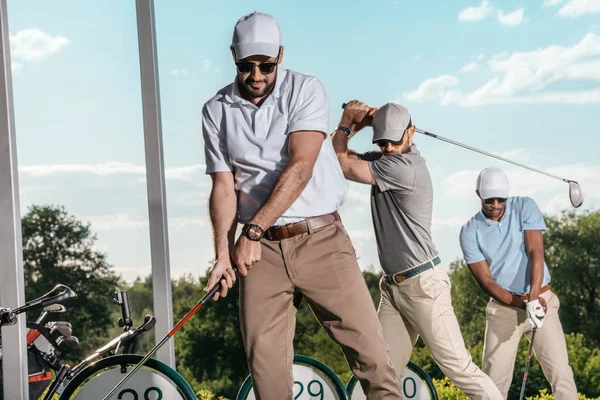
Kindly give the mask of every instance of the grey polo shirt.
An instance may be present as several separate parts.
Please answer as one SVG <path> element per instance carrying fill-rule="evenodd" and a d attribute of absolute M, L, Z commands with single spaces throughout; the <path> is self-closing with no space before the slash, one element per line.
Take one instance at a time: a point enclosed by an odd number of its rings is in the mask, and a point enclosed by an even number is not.
<path fill-rule="evenodd" d="M 424 159 L 420 154 L 415 145 L 412 145 L 408 153 L 386 156 L 370 162 L 370 169 L 376 183 L 372 188 L 371 195 L 371 210 L 381 266 L 386 274 L 392 274 L 404 271 L 433 259 L 438 253 L 431 236 L 433 193 L 431 178 Z"/>

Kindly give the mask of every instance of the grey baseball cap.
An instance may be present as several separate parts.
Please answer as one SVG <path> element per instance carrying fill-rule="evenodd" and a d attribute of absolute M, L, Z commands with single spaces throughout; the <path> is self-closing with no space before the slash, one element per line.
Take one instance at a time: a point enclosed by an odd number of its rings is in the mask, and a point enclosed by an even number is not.
<path fill-rule="evenodd" d="M 373 144 L 380 140 L 388 140 L 396 142 L 401 141 L 404 132 L 408 127 L 412 126 L 411 121 L 411 116 L 406 107 L 393 103 L 387 103 L 378 109 L 374 116 L 372 125 L 373 129 Z"/>

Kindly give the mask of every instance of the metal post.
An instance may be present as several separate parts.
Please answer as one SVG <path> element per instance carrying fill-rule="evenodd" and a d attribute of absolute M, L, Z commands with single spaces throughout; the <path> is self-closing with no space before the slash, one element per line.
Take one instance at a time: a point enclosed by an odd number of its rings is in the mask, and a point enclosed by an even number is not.
<path fill-rule="evenodd" d="M 0 281 L 0 305 L 4 307 L 15 308 L 25 303 L 20 208 L 17 159 L 13 104 L 11 64 L 7 7 L 7 0 L 0 0 L 0 149 L 0 270 L 2 275 Z M 29 398 L 28 384 L 25 315 L 21 314 L 16 325 L 2 327 L 3 367 L 4 399 L 24 400 Z"/>
<path fill-rule="evenodd" d="M 144 130 L 147 186 L 149 211 L 154 310 L 157 321 L 155 329 L 155 337 L 160 338 L 166 336 L 173 326 L 171 282 L 170 274 L 165 180 L 162 141 L 162 132 L 156 44 L 156 36 L 153 0 L 136 0 L 136 6 L 140 63 Z M 175 368 L 174 342 L 171 340 L 157 352 L 157 359 Z"/>

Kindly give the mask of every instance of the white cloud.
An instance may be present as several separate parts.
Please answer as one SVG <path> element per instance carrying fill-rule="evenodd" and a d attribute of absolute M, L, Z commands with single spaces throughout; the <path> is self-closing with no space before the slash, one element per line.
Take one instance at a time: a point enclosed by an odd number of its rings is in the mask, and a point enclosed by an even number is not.
<path fill-rule="evenodd" d="M 125 174 L 145 176 L 145 166 L 119 162 L 108 162 L 101 164 L 59 164 L 37 165 L 26 165 L 19 168 L 20 172 L 36 177 L 51 176 L 61 174 L 87 173 L 100 176 L 104 176 L 118 174 Z M 180 167 L 169 167 L 165 169 L 165 177 L 168 179 L 188 181 L 194 180 L 198 175 L 203 173 L 206 166 L 199 164 Z"/>
<path fill-rule="evenodd" d="M 21 63 L 11 62 L 11 70 L 13 74 L 18 74 L 22 71 L 23 67 L 23 66 Z"/>
<path fill-rule="evenodd" d="M 81 218 L 81 220 L 90 222 L 93 231 L 107 231 L 129 229 L 139 229 L 148 227 L 148 219 L 139 219 L 131 217 L 128 213 L 119 213 L 115 214 L 98 216 L 90 216 Z"/>
<path fill-rule="evenodd" d="M 494 55 L 487 64 L 487 69 L 496 76 L 469 93 L 463 93 L 458 87 L 458 79 L 451 75 L 444 75 L 426 80 L 415 90 L 405 94 L 407 99 L 416 101 L 439 100 L 442 105 L 455 104 L 465 107 L 472 107 L 493 104 L 563 103 L 574 104 L 585 104 L 600 103 L 600 86 L 588 85 L 583 89 L 558 91 L 548 89 L 553 84 L 577 80 L 600 81 L 600 36 L 589 32 L 576 44 L 570 47 L 565 47 L 554 45 L 526 52 L 518 52 L 512 53 L 504 52 Z"/>
<path fill-rule="evenodd" d="M 569 0 L 568 3 L 561 7 L 556 15 L 563 17 L 570 17 L 572 18 L 587 14 L 600 13 L 600 0 Z"/>
<path fill-rule="evenodd" d="M 472 62 L 467 64 L 461 68 L 461 72 L 468 72 L 477 70 L 479 66 L 476 62 Z"/>
<path fill-rule="evenodd" d="M 183 69 L 175 69 L 171 71 L 170 74 L 175 76 L 182 75 L 188 75 L 188 74 L 187 70 Z"/>
<path fill-rule="evenodd" d="M 413 61 L 417 61 L 420 60 L 421 56 L 419 55 L 414 56 L 413 59 L 412 57 Z"/>
<path fill-rule="evenodd" d="M 422 102 L 431 99 L 442 99 L 447 98 L 447 102 L 452 96 L 452 91 L 447 89 L 458 85 L 458 80 L 456 77 L 449 75 L 443 75 L 436 78 L 428 79 L 421 84 L 418 89 L 411 93 L 405 94 L 407 100 L 411 101 Z"/>
<path fill-rule="evenodd" d="M 484 54 L 483 53 L 479 53 L 481 54 L 478 54 L 477 58 L 478 60 L 482 60 L 484 58 Z"/>
<path fill-rule="evenodd" d="M 544 0 L 543 7 L 546 8 L 555 6 L 561 3 L 564 0 Z"/>
<path fill-rule="evenodd" d="M 25 29 L 17 32 L 15 35 L 10 35 L 11 55 L 14 59 L 20 59 L 30 61 L 40 61 L 49 56 L 62 50 L 64 46 L 70 43 L 69 39 L 60 35 L 54 37 L 43 31 L 38 29 Z"/>
<path fill-rule="evenodd" d="M 469 218 L 461 217 L 438 218 L 434 216 L 432 220 L 432 226 L 431 230 L 433 234 L 447 228 L 457 229 L 463 226 L 465 222 Z"/>
<path fill-rule="evenodd" d="M 524 18 L 524 8 L 520 8 L 512 12 L 506 14 L 500 9 L 497 14 L 498 20 L 502 25 L 509 26 L 515 26 L 519 25 L 523 22 Z"/>
<path fill-rule="evenodd" d="M 458 21 L 476 21 L 484 19 L 492 10 L 492 6 L 488 1 L 484 0 L 478 7 L 469 7 L 464 9 L 459 12 L 458 17 Z"/>

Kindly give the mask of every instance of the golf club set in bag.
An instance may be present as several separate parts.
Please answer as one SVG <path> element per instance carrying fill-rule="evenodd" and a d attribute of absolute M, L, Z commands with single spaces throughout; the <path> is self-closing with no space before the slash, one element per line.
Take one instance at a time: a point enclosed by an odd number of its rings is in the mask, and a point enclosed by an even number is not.
<path fill-rule="evenodd" d="M 51 370 L 57 370 L 60 366 L 61 348 L 77 349 L 79 345 L 78 337 L 72 336 L 72 325 L 66 321 L 54 321 L 44 322 L 50 314 L 56 314 L 63 313 L 68 309 L 60 303 L 76 296 L 75 292 L 64 285 L 57 285 L 48 293 L 40 298 L 53 299 L 44 306 L 43 300 L 39 305 L 35 301 L 27 303 L 24 307 L 34 308 L 42 306 L 42 311 L 36 321 L 26 321 L 27 335 L 26 341 L 27 348 L 29 399 L 37 400 L 51 382 L 52 378 Z M 15 309 L 11 314 L 4 314 L 8 320 L 0 322 L 9 324 L 15 322 L 11 319 L 19 313 L 19 309 Z M 0 363 L 0 399 L 3 399 L 2 366 Z M 1 337 L 0 338 L 0 362 L 3 355 Z"/>

